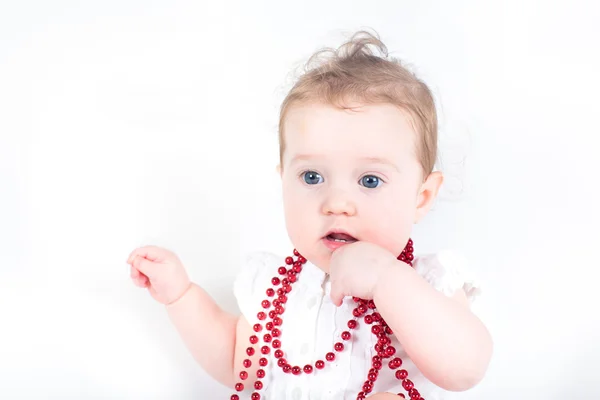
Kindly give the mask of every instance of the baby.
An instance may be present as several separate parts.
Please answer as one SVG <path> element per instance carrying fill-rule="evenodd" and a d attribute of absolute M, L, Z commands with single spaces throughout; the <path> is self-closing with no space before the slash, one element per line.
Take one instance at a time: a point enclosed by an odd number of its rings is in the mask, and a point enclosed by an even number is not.
<path fill-rule="evenodd" d="M 128 258 L 134 283 L 150 292 L 154 299 L 165 306 L 171 320 L 193 357 L 213 378 L 233 389 L 230 399 L 366 399 L 442 399 L 445 391 L 464 391 L 476 385 L 484 376 L 492 354 L 492 341 L 487 329 L 470 310 L 470 303 L 479 290 L 466 276 L 461 259 L 448 253 L 415 257 L 411 229 L 430 209 L 444 180 L 441 172 L 433 170 L 437 154 L 437 116 L 434 100 L 428 87 L 394 59 L 388 57 L 385 45 L 374 34 L 359 32 L 338 49 L 318 52 L 309 62 L 309 66 L 282 103 L 279 128 L 280 154 L 279 172 L 281 176 L 286 227 L 294 247 L 285 258 L 263 252 L 249 256 L 233 286 L 241 313 L 240 317 L 223 311 L 200 286 L 191 283 L 179 258 L 169 250 L 149 245 L 134 250 Z"/>

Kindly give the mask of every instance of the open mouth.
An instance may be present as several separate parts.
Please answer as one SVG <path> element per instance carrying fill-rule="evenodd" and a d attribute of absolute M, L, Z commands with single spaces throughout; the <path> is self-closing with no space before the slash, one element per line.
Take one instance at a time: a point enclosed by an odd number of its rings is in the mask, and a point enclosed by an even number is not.
<path fill-rule="evenodd" d="M 343 243 L 352 243 L 357 241 L 357 239 L 345 233 L 339 232 L 332 232 L 325 236 L 325 239 L 336 242 Z"/>

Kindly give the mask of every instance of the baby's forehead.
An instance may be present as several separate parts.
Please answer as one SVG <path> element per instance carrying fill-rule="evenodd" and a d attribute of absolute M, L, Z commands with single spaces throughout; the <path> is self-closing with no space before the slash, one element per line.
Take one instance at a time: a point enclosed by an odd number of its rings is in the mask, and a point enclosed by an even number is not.
<path fill-rule="evenodd" d="M 369 105 L 354 109 L 341 109 L 332 105 L 311 104 L 296 107 L 289 113 L 285 123 L 284 132 L 285 148 L 299 154 L 345 155 L 359 157 L 379 157 L 406 154 L 415 154 L 416 135 L 409 117 L 397 107 L 389 105 Z"/>

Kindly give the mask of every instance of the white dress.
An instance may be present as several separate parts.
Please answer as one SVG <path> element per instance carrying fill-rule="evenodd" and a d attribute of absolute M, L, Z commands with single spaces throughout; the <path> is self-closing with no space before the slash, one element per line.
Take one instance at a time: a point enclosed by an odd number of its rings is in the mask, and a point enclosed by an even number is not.
<path fill-rule="evenodd" d="M 314 364 L 316 360 L 324 360 L 325 354 L 332 351 L 335 343 L 342 341 L 345 347 L 342 352 L 334 352 L 337 358 L 332 362 L 327 362 L 324 369 L 298 375 L 286 374 L 278 366 L 272 350 L 268 356 L 269 362 L 265 369 L 266 375 L 262 380 L 261 400 L 355 400 L 365 381 L 374 355 L 375 335 L 365 328 L 363 320 L 359 319 L 359 328 L 351 330 L 352 338 L 348 341 L 339 340 L 341 333 L 348 330 L 347 321 L 352 318 L 352 311 L 357 305 L 351 298 L 346 298 L 341 307 L 336 307 L 329 298 L 330 286 L 328 275 L 307 261 L 289 295 L 282 318 L 281 335 L 282 348 L 289 363 L 302 367 L 307 364 Z M 278 275 L 277 268 L 285 264 L 285 258 L 270 253 L 262 252 L 251 254 L 246 260 L 234 284 L 234 292 L 241 312 L 252 325 L 258 322 L 257 313 L 262 310 L 261 302 L 267 298 L 266 289 L 272 287 L 271 279 Z M 452 252 L 444 252 L 434 255 L 416 257 L 413 263 L 415 270 L 436 289 L 450 296 L 459 288 L 463 288 L 471 302 L 479 293 L 479 288 L 475 282 L 469 279 L 463 261 Z M 416 368 L 394 336 L 391 344 L 398 350 L 395 355 L 403 360 L 402 369 L 407 369 L 409 378 L 425 400 L 444 399 L 444 391 L 426 379 Z M 408 395 L 387 365 L 386 359 L 371 394 L 380 392 L 403 393 Z M 265 329 L 258 335 L 260 342 L 254 346 L 257 350 L 264 345 L 262 339 Z M 256 377 L 246 379 L 246 387 L 251 386 Z M 249 392 L 242 392 L 240 399 L 250 399 Z"/>

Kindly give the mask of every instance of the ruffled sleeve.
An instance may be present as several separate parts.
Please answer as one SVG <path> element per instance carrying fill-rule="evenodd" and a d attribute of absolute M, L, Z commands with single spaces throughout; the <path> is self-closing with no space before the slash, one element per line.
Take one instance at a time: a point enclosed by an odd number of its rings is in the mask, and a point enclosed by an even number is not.
<path fill-rule="evenodd" d="M 234 282 L 233 289 L 238 306 L 242 314 L 251 325 L 258 322 L 257 314 L 261 308 L 261 303 L 266 297 L 265 290 L 271 286 L 271 278 L 277 275 L 277 269 L 280 262 L 280 258 L 270 253 L 264 252 L 249 253 L 246 257 Z"/>
<path fill-rule="evenodd" d="M 417 273 L 423 277 L 428 282 L 437 290 L 451 297 L 458 289 L 463 289 L 468 299 L 472 303 L 481 293 L 481 287 L 469 269 L 465 258 L 455 252 L 446 250 L 435 254 L 420 256 L 413 261 L 413 265 Z"/>

